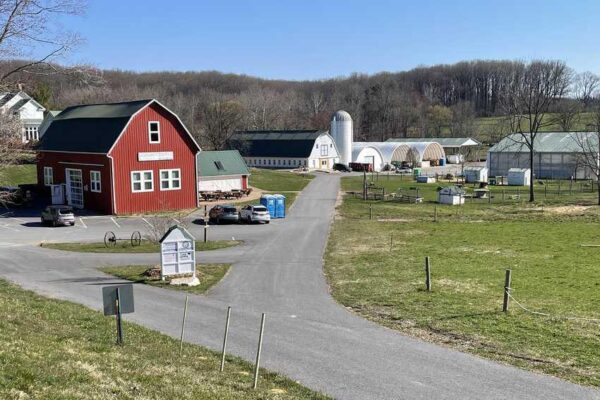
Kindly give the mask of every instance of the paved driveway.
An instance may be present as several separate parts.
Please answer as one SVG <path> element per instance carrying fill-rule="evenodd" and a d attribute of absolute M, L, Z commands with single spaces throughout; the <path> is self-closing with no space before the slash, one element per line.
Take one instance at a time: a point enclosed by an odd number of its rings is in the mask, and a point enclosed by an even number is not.
<path fill-rule="evenodd" d="M 220 349 L 226 306 L 233 306 L 229 348 L 233 353 L 253 361 L 261 312 L 267 312 L 263 366 L 289 376 L 307 386 L 342 399 L 600 399 L 600 392 L 550 377 L 527 372 L 411 338 L 369 322 L 352 314 L 331 299 L 322 271 L 323 255 L 339 185 L 339 175 L 318 175 L 298 197 L 287 219 L 264 226 L 222 226 L 211 228 L 210 237 L 224 239 L 232 236 L 245 241 L 244 246 L 198 254 L 199 262 L 234 262 L 227 277 L 204 296 L 193 296 L 190 301 L 187 340 L 216 349 Z M 71 300 L 100 310 L 102 285 L 119 281 L 96 271 L 97 266 L 112 264 L 158 263 L 158 255 L 74 254 L 31 246 L 30 243 L 43 238 L 56 240 L 57 232 L 63 233 L 68 240 L 98 239 L 97 234 L 112 222 L 104 218 L 97 229 L 93 223 L 62 230 L 23 225 L 28 223 L 3 219 L 0 228 L 0 275 L 45 295 Z M 128 315 L 128 319 L 175 337 L 179 335 L 184 293 L 140 285 L 135 285 L 136 313 Z M 192 231 L 199 236 L 202 226 L 193 226 Z M 131 224 L 143 224 L 143 221 L 127 221 Z M 122 230 L 125 235 L 133 226 Z"/>

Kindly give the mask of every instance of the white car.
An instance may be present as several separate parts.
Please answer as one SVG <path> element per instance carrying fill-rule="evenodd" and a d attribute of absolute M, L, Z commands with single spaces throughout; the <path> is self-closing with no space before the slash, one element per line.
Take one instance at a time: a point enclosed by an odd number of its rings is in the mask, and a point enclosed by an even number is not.
<path fill-rule="evenodd" d="M 270 220 L 270 216 L 268 211 L 266 207 L 262 205 L 247 205 L 241 209 L 240 214 L 240 220 L 250 223 L 256 222 L 265 223 L 269 224 Z"/>

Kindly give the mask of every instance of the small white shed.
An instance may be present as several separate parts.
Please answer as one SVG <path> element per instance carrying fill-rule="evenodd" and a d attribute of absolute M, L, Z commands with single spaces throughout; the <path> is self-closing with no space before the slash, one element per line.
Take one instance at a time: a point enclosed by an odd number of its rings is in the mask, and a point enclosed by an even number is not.
<path fill-rule="evenodd" d="M 456 205 L 460 205 L 464 204 L 465 200 L 465 192 L 462 188 L 455 186 L 449 186 L 441 189 L 438 193 L 438 203 L 443 204 Z"/>
<path fill-rule="evenodd" d="M 472 183 L 487 182 L 488 178 L 488 168 L 484 167 L 469 167 L 464 169 L 464 173 L 465 183 Z"/>
<path fill-rule="evenodd" d="M 531 182 L 530 177 L 530 169 L 526 168 L 509 168 L 507 176 L 507 181 L 508 185 L 515 186 L 530 186 Z"/>

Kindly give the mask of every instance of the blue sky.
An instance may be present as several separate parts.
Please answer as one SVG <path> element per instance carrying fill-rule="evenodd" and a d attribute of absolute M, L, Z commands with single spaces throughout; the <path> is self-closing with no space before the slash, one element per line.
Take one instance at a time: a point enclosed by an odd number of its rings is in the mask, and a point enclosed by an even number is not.
<path fill-rule="evenodd" d="M 420 1 L 288 0 L 217 0 L 207 1 L 175 0 L 91 0 L 85 16 L 70 18 L 64 22 L 86 40 L 70 61 L 89 62 L 99 67 L 143 71 L 175 70 L 180 71 L 218 70 L 275 79 L 314 79 L 344 76 L 354 72 L 365 73 L 406 70 L 421 65 L 430 65 L 476 59 L 561 59 L 578 71 L 590 70 L 600 74 L 600 1 L 586 0 L 486 0 Z"/>

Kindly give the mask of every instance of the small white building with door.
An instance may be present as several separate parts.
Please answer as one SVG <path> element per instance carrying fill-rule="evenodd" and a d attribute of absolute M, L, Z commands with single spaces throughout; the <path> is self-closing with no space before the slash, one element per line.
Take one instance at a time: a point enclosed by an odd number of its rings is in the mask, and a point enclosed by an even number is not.
<path fill-rule="evenodd" d="M 17 92 L 0 92 L 0 113 L 13 115 L 21 121 L 22 125 L 22 130 L 21 135 L 23 143 L 39 140 L 39 128 L 42 123 L 46 109 L 33 98 L 23 91 Z"/>
<path fill-rule="evenodd" d="M 509 168 L 507 176 L 507 184 L 513 186 L 530 186 L 531 183 L 530 178 L 530 168 Z"/>

